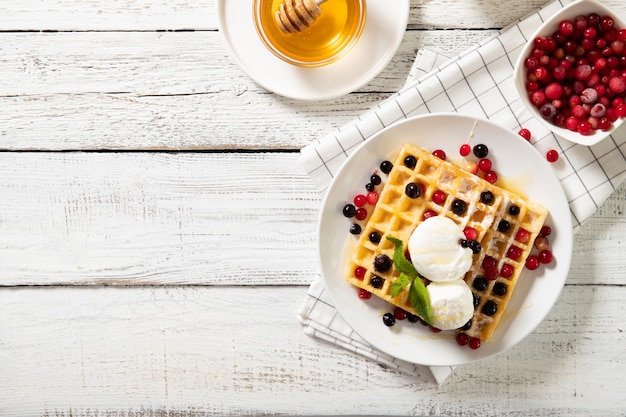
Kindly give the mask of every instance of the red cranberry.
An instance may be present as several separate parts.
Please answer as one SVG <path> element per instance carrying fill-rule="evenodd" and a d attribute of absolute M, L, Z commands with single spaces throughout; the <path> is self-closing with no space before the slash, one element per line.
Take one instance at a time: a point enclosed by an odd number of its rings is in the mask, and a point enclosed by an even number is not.
<path fill-rule="evenodd" d="M 366 196 L 360 194 L 356 196 L 355 196 L 353 201 L 355 206 L 358 207 L 363 207 L 366 203 L 367 201 Z"/>
<path fill-rule="evenodd" d="M 531 133 L 529 129 L 523 128 L 518 132 L 520 136 L 521 136 L 528 141 L 530 141 L 531 137 Z"/>
<path fill-rule="evenodd" d="M 530 255 L 527 259 L 525 263 L 526 268 L 530 270 L 534 270 L 538 268 L 540 263 L 539 258 L 535 255 Z"/>
<path fill-rule="evenodd" d="M 459 345 L 462 346 L 467 345 L 470 339 L 468 335 L 464 333 L 458 333 L 456 336 L 456 340 Z"/>
<path fill-rule="evenodd" d="M 480 339 L 476 338 L 470 338 L 468 344 L 471 349 L 475 350 L 479 348 L 481 344 Z"/>
<path fill-rule="evenodd" d="M 355 268 L 354 275 L 357 279 L 362 280 L 363 280 L 364 276 L 365 276 L 366 270 L 365 268 L 359 266 Z"/>
<path fill-rule="evenodd" d="M 441 149 L 437 149 L 432 152 L 432 154 L 435 156 L 443 160 L 446 160 L 446 152 Z"/>
<path fill-rule="evenodd" d="M 552 163 L 556 162 L 558 160 L 559 156 L 558 152 L 556 150 L 552 149 L 547 152 L 546 155 L 547 160 Z"/>
<path fill-rule="evenodd" d="M 372 295 L 370 292 L 364 289 L 359 289 L 358 293 L 358 297 L 361 299 L 370 299 Z"/>

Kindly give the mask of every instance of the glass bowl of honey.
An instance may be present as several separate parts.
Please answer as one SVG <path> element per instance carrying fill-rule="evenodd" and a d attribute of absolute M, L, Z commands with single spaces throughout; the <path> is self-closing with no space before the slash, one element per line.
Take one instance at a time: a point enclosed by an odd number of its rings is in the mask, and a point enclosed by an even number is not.
<path fill-rule="evenodd" d="M 287 33 L 282 30 L 276 19 L 276 13 L 282 3 L 298 0 L 254 0 L 254 21 L 256 30 L 260 38 L 269 51 L 282 60 L 299 67 L 318 67 L 330 64 L 348 53 L 357 42 L 364 28 L 366 16 L 366 0 L 327 0 L 320 4 L 321 12 L 311 24 L 303 30 L 292 33 Z"/>

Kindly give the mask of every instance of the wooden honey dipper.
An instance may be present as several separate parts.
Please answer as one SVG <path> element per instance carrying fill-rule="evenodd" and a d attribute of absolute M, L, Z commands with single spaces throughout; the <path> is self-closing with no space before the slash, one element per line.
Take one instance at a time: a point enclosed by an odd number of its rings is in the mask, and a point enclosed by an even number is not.
<path fill-rule="evenodd" d="M 284 0 L 280 5 L 278 10 L 275 13 L 275 21 L 283 33 L 297 33 L 309 27 L 317 18 L 321 13 L 321 8 L 318 6 L 328 0 Z"/>

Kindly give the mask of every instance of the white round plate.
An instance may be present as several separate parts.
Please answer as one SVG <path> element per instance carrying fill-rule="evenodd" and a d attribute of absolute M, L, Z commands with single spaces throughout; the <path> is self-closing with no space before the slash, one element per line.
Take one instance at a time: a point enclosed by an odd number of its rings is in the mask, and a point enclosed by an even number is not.
<path fill-rule="evenodd" d="M 339 60 L 326 66 L 314 68 L 301 68 L 287 63 L 274 56 L 263 44 L 256 31 L 253 20 L 253 0 L 218 0 L 218 11 L 220 27 L 233 57 L 244 72 L 264 88 L 286 97 L 302 100 L 323 100 L 338 97 L 349 93 L 368 83 L 387 65 L 395 53 L 405 33 L 409 12 L 409 0 L 368 0 L 366 21 L 361 37 L 352 50 Z"/>
<path fill-rule="evenodd" d="M 413 363 L 431 366 L 451 366 L 469 363 L 500 353 L 521 341 L 542 321 L 557 300 L 567 277 L 571 260 L 573 235 L 569 206 L 560 182 L 546 160 L 533 146 L 518 135 L 491 122 L 456 114 L 434 114 L 408 119 L 386 128 L 360 146 L 348 159 L 334 178 L 324 200 L 320 217 L 318 235 L 321 270 L 329 292 L 339 313 L 360 336 L 376 348 L 396 358 Z M 384 313 L 392 311 L 391 305 L 374 296 L 368 300 L 358 299 L 357 290 L 343 278 L 347 267 L 346 245 L 355 238 L 348 232 L 351 221 L 343 216 L 341 208 L 357 194 L 364 193 L 364 186 L 383 160 L 391 158 L 404 143 L 413 143 L 427 150 L 443 149 L 451 160 L 458 156 L 460 147 L 474 130 L 469 144 L 483 143 L 487 145 L 494 168 L 501 178 L 516 179 L 530 199 L 541 203 L 548 208 L 550 213 L 546 222 L 553 230 L 549 238 L 555 259 L 550 265 L 542 265 L 535 271 L 525 270 L 519 278 L 513 295 L 502 319 L 491 340 L 476 350 L 456 344 L 453 331 L 433 333 L 427 327 L 406 321 L 397 321 L 395 326 L 389 328 L 384 325 L 381 318 Z"/>

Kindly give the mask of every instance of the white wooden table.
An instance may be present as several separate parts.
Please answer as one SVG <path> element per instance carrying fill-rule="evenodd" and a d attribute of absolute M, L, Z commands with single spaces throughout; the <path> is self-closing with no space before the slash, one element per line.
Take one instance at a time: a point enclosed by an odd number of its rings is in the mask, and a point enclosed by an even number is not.
<path fill-rule="evenodd" d="M 215 0 L 127 0 L 123 1 L 3 0 L 0 4 L 0 396 L 1 416 L 170 416 L 289 414 L 509 415 L 626 415 L 626 257 L 626 186 L 617 190 L 577 235 L 570 275 L 561 297 L 545 321 L 518 346 L 490 360 L 459 368 L 441 387 L 390 370 L 355 354 L 306 336 L 295 317 L 317 267 L 315 233 L 320 197 L 298 163 L 299 149 L 364 112 L 402 87 L 418 47 L 451 55 L 462 51 L 545 3 L 541 0 L 413 0 L 406 36 L 391 63 L 370 84 L 340 99 L 303 103 L 266 92 L 246 76 L 231 59 L 218 29 Z M 621 0 L 606 0 L 605 4 L 625 15 L 626 5 Z"/>

